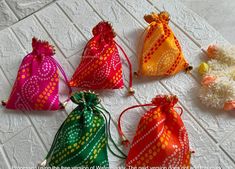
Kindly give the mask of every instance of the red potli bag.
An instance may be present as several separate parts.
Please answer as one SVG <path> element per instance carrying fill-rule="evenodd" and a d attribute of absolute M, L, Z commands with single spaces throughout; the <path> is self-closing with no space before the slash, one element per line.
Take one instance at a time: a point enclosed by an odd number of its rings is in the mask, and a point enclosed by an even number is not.
<path fill-rule="evenodd" d="M 191 152 L 189 148 L 188 134 L 180 116 L 176 111 L 175 108 L 177 108 L 183 111 L 181 107 L 174 107 L 178 100 L 176 96 L 156 96 L 150 104 L 137 105 L 130 107 L 126 109 L 120 114 L 118 123 L 119 133 L 123 140 L 122 143 L 128 145 L 129 142 L 124 135 L 121 128 L 121 118 L 124 113 L 128 110 L 139 107 L 150 106 L 154 107 L 146 112 L 140 120 L 138 127 L 130 148 L 126 161 L 126 167 L 171 167 L 190 168 L 190 162 Z"/>
<path fill-rule="evenodd" d="M 132 87 L 132 67 L 131 63 L 128 58 L 121 46 L 116 43 L 114 39 L 115 35 L 111 25 L 108 22 L 102 21 L 95 26 L 92 31 L 94 37 L 90 39 L 86 45 L 83 52 L 81 61 L 70 81 L 69 84 L 72 87 L 79 87 L 79 88 L 96 90 L 101 89 L 119 89 L 124 87 L 123 77 L 122 66 L 119 53 L 117 47 L 119 47 L 123 53 L 129 65 L 130 70 L 129 89 L 129 93 L 131 94 L 135 93 Z"/>

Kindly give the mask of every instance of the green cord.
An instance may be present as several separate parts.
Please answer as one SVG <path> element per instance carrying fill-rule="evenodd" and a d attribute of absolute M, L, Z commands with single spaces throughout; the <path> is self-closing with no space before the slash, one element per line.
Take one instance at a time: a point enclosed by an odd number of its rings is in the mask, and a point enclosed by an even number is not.
<path fill-rule="evenodd" d="M 108 147 L 111 153 L 119 158 L 124 159 L 126 159 L 127 155 L 122 152 L 116 144 L 111 135 L 110 126 L 111 116 L 109 112 L 105 109 L 101 107 L 96 106 L 96 108 L 100 109 L 106 112 L 109 116 L 109 120 L 107 120 L 107 119 L 103 112 L 101 110 L 101 112 L 105 119 L 107 125 L 107 129 L 106 127 L 108 137 L 111 141 L 115 147 L 124 157 L 122 157 L 113 152 L 110 147 L 108 143 Z"/>
<path fill-rule="evenodd" d="M 107 144 L 108 148 L 113 155 L 121 159 L 126 159 L 127 156 L 120 150 L 113 139 L 111 135 L 110 127 L 111 117 L 110 113 L 105 109 L 101 107 L 97 106 L 95 107 L 98 109 L 100 109 L 100 111 L 105 119 L 106 125 L 107 123 L 106 130 L 107 136 L 107 140 L 108 142 L 108 138 L 109 138 L 115 147 L 123 156 L 121 156 L 115 153 L 111 148 L 109 144 Z M 51 154 L 53 153 L 55 144 L 58 136 L 58 133 L 60 133 L 60 131 L 63 127 L 65 122 L 65 120 L 62 125 L 60 127 L 55 136 L 55 138 L 52 144 L 50 151 L 49 151 L 47 156 L 46 157 L 47 161 L 49 159 Z M 108 121 L 105 115 L 102 111 L 102 110 L 106 112 L 109 116 Z M 77 109 L 76 107 L 75 109 Z"/>

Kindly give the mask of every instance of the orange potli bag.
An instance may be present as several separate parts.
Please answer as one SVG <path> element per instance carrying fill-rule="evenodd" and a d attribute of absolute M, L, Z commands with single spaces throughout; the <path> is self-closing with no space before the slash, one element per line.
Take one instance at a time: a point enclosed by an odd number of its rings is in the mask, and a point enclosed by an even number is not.
<path fill-rule="evenodd" d="M 176 111 L 176 108 L 180 109 L 182 114 L 182 107 L 174 107 L 178 100 L 176 96 L 168 96 L 164 95 L 162 96 L 156 96 L 150 104 L 137 105 L 130 107 L 126 109 L 120 114 L 118 124 L 119 133 L 124 142 L 121 143 L 128 145 L 129 142 L 124 135 L 121 128 L 121 118 L 124 113 L 128 110 L 134 108 L 148 106 L 154 106 L 146 112 L 140 120 L 139 124 L 128 154 L 126 161 L 126 167 L 171 167 L 190 168 L 190 161 L 191 153 L 189 148 L 189 144 L 188 135 L 185 127 L 180 116 Z"/>
<path fill-rule="evenodd" d="M 181 47 L 177 39 L 168 24 L 169 20 L 169 13 L 164 11 L 159 14 L 153 13 L 144 16 L 145 21 L 150 24 L 145 31 L 146 35 L 145 36 L 143 45 L 142 52 L 139 59 L 139 71 L 135 74 L 146 76 L 165 76 L 174 75 L 179 72 L 183 70 L 190 71 L 192 68 L 187 62 L 184 57 Z"/>

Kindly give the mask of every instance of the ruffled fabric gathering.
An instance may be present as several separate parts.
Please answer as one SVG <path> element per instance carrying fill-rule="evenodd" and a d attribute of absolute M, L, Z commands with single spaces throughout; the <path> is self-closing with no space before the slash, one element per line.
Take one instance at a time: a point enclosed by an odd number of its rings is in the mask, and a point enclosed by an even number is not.
<path fill-rule="evenodd" d="M 128 57 L 122 47 L 115 42 L 115 33 L 112 27 L 108 22 L 102 21 L 95 26 L 92 30 L 93 36 L 88 42 L 85 47 L 82 55 L 82 59 L 74 74 L 69 82 L 63 69 L 57 61 L 53 57 L 55 53 L 53 46 L 48 43 L 33 38 L 32 43 L 33 51 L 24 58 L 20 66 L 17 77 L 10 96 L 7 102 L 3 102 L 3 105 L 10 109 L 35 110 L 58 110 L 66 104 L 60 104 L 58 92 L 59 88 L 59 77 L 58 70 L 60 70 L 66 82 L 69 86 L 69 96 L 71 93 L 71 87 L 76 87 L 84 89 L 96 90 L 103 89 L 120 89 L 124 87 L 123 74 L 122 66 L 118 48 L 121 50 L 124 55 L 129 67 L 129 86 L 128 93 L 133 96 L 134 90 L 132 86 L 132 65 Z M 182 70 L 182 69 L 189 70 L 192 69 L 185 60 L 179 43 L 172 31 L 168 25 L 169 19 L 169 15 L 166 11 L 159 14 L 153 13 L 144 17 L 149 24 L 144 42 L 143 50 L 139 65 L 141 74 L 148 76 L 158 76 L 173 75 Z"/>
<path fill-rule="evenodd" d="M 168 24 L 170 19 L 169 13 L 165 11 L 158 14 L 153 12 L 153 13 L 144 16 L 145 21 L 150 25 L 145 29 L 146 34 L 144 40 L 141 54 L 139 58 L 139 69 L 136 73 L 137 76 L 141 75 L 144 76 L 169 76 L 174 75 L 183 70 L 187 72 L 193 69 L 187 62 L 184 57 L 180 44 L 178 40 L 171 29 Z"/>
<path fill-rule="evenodd" d="M 107 120 L 104 114 L 105 112 L 108 113 L 108 111 L 104 109 L 100 106 L 100 100 L 95 93 L 82 91 L 83 92 L 78 92 L 71 96 L 71 101 L 78 105 L 68 116 L 63 123 L 56 134 L 52 145 L 44 161 L 38 165 L 41 167 L 74 167 L 78 166 L 89 167 L 109 167 L 109 163 L 108 159 L 107 150 L 108 149 L 116 156 L 120 158 L 126 158 L 120 155 L 115 154 L 109 146 L 108 143 L 109 138 L 115 144 L 111 136 L 108 128 L 110 120 Z M 122 153 L 122 151 L 115 145 L 117 150 Z"/>
<path fill-rule="evenodd" d="M 68 84 L 68 80 L 65 73 L 63 69 L 60 65 L 54 58 L 55 51 L 52 45 L 45 41 L 43 41 L 33 38 L 32 41 L 32 45 L 33 51 L 25 56 L 19 68 L 17 76 L 9 98 L 7 101 L 2 102 L 4 106 L 8 109 L 12 109 L 27 110 L 27 111 L 34 110 L 57 110 L 63 108 L 60 103 L 59 98 L 59 74 L 58 69 L 60 70 L 67 84 Z M 69 86 L 69 93 L 71 93 L 71 89 Z"/>
<path fill-rule="evenodd" d="M 177 96 L 160 95 L 153 98 L 152 102 L 147 104 L 139 105 L 132 106 L 126 109 L 120 114 L 118 123 L 119 133 L 123 140 L 123 144 L 128 145 L 129 142 L 122 131 L 121 124 L 121 118 L 124 113 L 128 110 L 139 107 L 144 107 L 149 106 L 154 107 L 149 110 L 142 116 L 140 120 L 137 128 L 136 133 L 132 142 L 130 148 L 126 161 L 126 167 L 171 167 L 190 168 L 190 161 L 192 150 L 191 152 L 189 148 L 189 144 L 188 135 L 186 129 L 182 120 L 180 116 L 176 110 L 177 108 L 182 112 L 183 111 L 181 107 L 175 107 L 175 105 L 178 101 Z"/>
<path fill-rule="evenodd" d="M 78 87 L 84 89 L 98 90 L 101 89 L 120 89 L 124 87 L 122 65 L 119 53 L 117 48 L 119 47 L 124 55 L 128 63 L 129 67 L 130 74 L 129 79 L 129 93 L 134 95 L 134 91 L 132 87 L 132 65 L 122 47 L 116 43 L 114 39 L 116 35 L 112 27 L 108 22 L 102 21 L 95 26 L 92 30 L 93 36 L 88 42 L 85 47 L 82 55 L 82 59 L 73 76 L 69 83 L 70 87 Z"/>
<path fill-rule="evenodd" d="M 121 116 L 128 110 L 134 108 L 148 106 L 153 107 L 144 114 L 140 121 L 128 154 L 127 157 L 113 140 L 110 131 L 110 113 L 100 106 L 100 100 L 95 93 L 82 91 L 83 92 L 78 92 L 71 96 L 71 101 L 78 105 L 68 116 L 63 123 L 56 134 L 51 147 L 45 159 L 37 166 L 42 167 L 74 167 L 78 166 L 89 167 L 109 167 L 108 155 L 107 150 L 109 151 L 118 158 L 126 159 L 126 167 L 179 167 L 190 168 L 190 160 L 192 151 L 190 151 L 188 137 L 186 129 L 181 119 L 182 108 L 174 105 L 178 102 L 177 96 L 160 95 L 153 98 L 152 102 L 148 104 L 131 106 L 123 111 L 120 115 L 118 125 L 119 134 L 122 139 L 124 139 L 122 143 L 129 143 L 122 131 L 121 124 Z M 109 139 L 113 143 L 117 153 L 116 153 L 110 148 Z M 104 113 L 109 114 L 109 119 L 108 121 Z M 176 110 L 177 108 L 181 111 L 179 116 Z"/>
<path fill-rule="evenodd" d="M 42 167 L 75 167 L 79 166 L 92 167 L 109 167 L 108 154 L 107 149 L 117 158 L 126 159 L 126 167 L 190 167 L 190 162 L 191 152 L 189 148 L 189 144 L 187 132 L 183 122 L 176 110 L 177 108 L 182 112 L 182 107 L 176 107 L 178 100 L 177 96 L 160 95 L 153 98 L 151 103 L 132 106 L 124 110 L 120 115 L 118 123 L 118 131 L 123 144 L 127 146 L 131 144 L 129 154 L 125 155 L 112 138 L 110 127 L 111 117 L 110 113 L 101 106 L 99 97 L 93 92 L 80 91 L 73 94 L 71 87 L 93 90 L 108 89 L 122 89 L 124 85 L 122 65 L 118 49 L 122 52 L 129 66 L 129 76 L 128 93 L 133 96 L 134 90 L 132 86 L 132 65 L 127 55 L 124 50 L 114 39 L 116 35 L 112 27 L 108 22 L 102 21 L 95 26 L 92 30 L 93 37 L 87 43 L 82 54 L 82 59 L 71 79 L 69 81 L 63 69 L 54 57 L 55 51 L 52 45 L 45 41 L 42 41 L 35 38 L 32 39 L 32 52 L 25 56 L 19 68 L 17 76 L 9 98 L 3 105 L 9 109 L 30 110 L 57 110 L 63 108 L 69 100 L 70 100 L 78 106 L 71 112 L 60 127 L 54 138 L 52 145 L 43 162 L 38 165 Z M 159 14 L 153 12 L 143 18 L 150 24 L 146 29 L 146 35 L 144 41 L 143 49 L 139 61 L 139 70 L 137 75 L 150 76 L 169 76 L 174 75 L 183 70 L 189 72 L 192 68 L 185 59 L 179 42 L 168 24 L 169 20 L 169 15 L 166 11 Z M 230 53 L 225 50 L 219 50 L 216 48 L 209 48 L 208 53 L 213 58 L 210 62 L 202 64 L 200 71 L 204 76 L 202 83 L 204 87 L 200 93 L 207 91 L 207 95 L 203 97 L 204 101 L 210 100 L 212 97 L 216 103 L 208 106 L 220 105 L 224 102 L 224 109 L 230 109 L 234 108 L 234 78 L 234 67 L 229 63 L 234 62 L 234 56 L 229 55 Z M 145 113 L 140 121 L 132 143 L 129 142 L 122 130 L 121 125 L 121 117 L 129 109 L 145 106 L 153 107 Z M 69 88 L 68 98 L 61 104 L 59 100 L 59 70 Z M 226 75 L 216 72 L 218 68 L 226 70 Z M 112 150 L 109 145 L 109 141 L 112 142 L 116 151 Z M 224 99 L 213 94 L 217 92 L 219 96 L 223 95 Z M 216 65 L 221 62 L 223 65 Z M 216 87 L 217 83 L 221 84 Z"/>

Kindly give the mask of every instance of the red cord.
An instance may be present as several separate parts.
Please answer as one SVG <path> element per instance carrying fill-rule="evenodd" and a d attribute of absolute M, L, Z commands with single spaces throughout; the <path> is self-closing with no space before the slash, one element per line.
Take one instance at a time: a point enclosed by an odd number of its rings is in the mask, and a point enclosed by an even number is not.
<path fill-rule="evenodd" d="M 119 134 L 123 140 L 122 143 L 123 144 L 127 146 L 128 146 L 130 142 L 129 141 L 125 136 L 122 130 L 121 125 L 121 118 L 125 112 L 131 109 L 140 107 L 151 106 L 156 106 L 155 104 L 151 103 L 147 104 L 145 104 L 135 105 L 127 108 L 120 113 L 118 120 L 118 130 Z M 180 109 L 180 116 L 182 115 L 183 111 L 183 109 L 182 108 L 178 106 L 179 107 L 174 107 Z"/>
<path fill-rule="evenodd" d="M 128 63 L 129 67 L 129 74 L 130 72 L 129 79 L 129 89 L 132 89 L 132 65 L 127 55 L 121 46 L 115 41 L 114 41 L 116 45 L 120 48 L 126 59 Z"/>
<path fill-rule="evenodd" d="M 183 113 L 183 111 L 182 107 L 177 106 L 177 107 L 174 108 L 178 108 L 180 111 L 180 117 Z"/>
<path fill-rule="evenodd" d="M 72 92 L 72 89 L 69 84 L 69 81 L 63 68 L 62 67 L 57 61 L 54 57 L 49 57 L 57 66 L 57 67 L 60 71 L 62 75 L 64 78 L 66 84 L 69 90 L 69 97 L 65 100 L 68 101 L 70 100 L 70 96 Z"/>
<path fill-rule="evenodd" d="M 129 143 L 128 139 L 126 138 L 122 130 L 121 125 L 121 118 L 125 112 L 131 109 L 139 107 L 151 106 L 155 106 L 155 105 L 151 103 L 149 104 L 145 104 L 135 105 L 125 109 L 124 112 L 123 110 L 119 116 L 118 123 L 118 130 L 119 134 L 123 139 L 122 143 L 126 145 L 126 147 Z"/>

